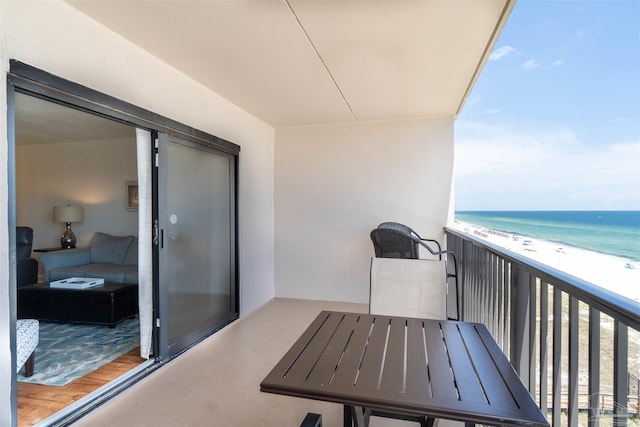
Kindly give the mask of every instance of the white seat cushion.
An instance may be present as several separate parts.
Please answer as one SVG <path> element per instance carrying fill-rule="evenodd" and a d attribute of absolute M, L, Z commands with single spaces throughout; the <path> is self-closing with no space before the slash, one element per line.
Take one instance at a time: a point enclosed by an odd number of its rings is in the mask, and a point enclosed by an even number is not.
<path fill-rule="evenodd" d="M 370 299 L 370 313 L 394 316 L 404 316 L 442 320 L 447 318 L 447 306 L 446 297 L 447 293 L 446 270 L 445 261 L 423 259 L 371 258 Z"/>

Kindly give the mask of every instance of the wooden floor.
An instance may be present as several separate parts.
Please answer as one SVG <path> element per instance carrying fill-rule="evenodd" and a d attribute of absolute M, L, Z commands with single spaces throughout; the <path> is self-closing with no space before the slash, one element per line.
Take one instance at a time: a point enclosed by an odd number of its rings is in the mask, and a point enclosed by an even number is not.
<path fill-rule="evenodd" d="M 17 386 L 18 396 L 18 426 L 31 426 L 44 419 L 102 386 L 137 366 L 145 361 L 139 355 L 140 350 L 137 348 L 92 372 L 64 386 L 51 386 L 19 382 Z"/>

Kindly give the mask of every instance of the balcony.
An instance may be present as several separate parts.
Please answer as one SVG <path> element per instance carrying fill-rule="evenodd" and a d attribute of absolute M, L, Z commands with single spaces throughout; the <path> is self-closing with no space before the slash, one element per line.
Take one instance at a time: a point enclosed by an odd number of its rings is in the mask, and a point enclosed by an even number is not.
<path fill-rule="evenodd" d="M 457 254 L 463 285 L 461 306 L 462 320 L 484 323 L 492 333 L 542 410 L 552 425 L 587 426 L 637 424 L 640 413 L 639 398 L 640 304 L 634 301 L 456 230 L 446 229 L 447 247 Z"/>
<path fill-rule="evenodd" d="M 458 253 L 463 281 L 465 298 L 461 301 L 464 320 L 485 323 L 519 372 L 522 380 L 554 426 L 638 425 L 638 369 L 640 310 L 638 303 L 607 292 L 590 284 L 447 228 L 447 245 Z M 324 426 L 342 425 L 342 407 L 336 404 L 262 393 L 258 385 L 320 310 L 367 312 L 367 304 L 285 299 L 277 298 L 218 332 L 77 422 L 77 426 L 114 425 L 291 425 L 299 425 L 308 411 L 322 414 Z M 371 427 L 411 425 L 374 417 Z"/>

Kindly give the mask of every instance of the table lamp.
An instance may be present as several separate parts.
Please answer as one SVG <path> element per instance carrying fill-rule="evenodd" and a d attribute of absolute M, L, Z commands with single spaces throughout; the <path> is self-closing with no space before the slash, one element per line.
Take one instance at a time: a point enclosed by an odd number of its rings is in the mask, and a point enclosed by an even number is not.
<path fill-rule="evenodd" d="M 66 249 L 75 248 L 76 242 L 76 237 L 71 228 L 71 222 L 79 222 L 83 221 L 83 217 L 84 211 L 82 207 L 68 205 L 63 207 L 54 207 L 53 211 L 54 221 L 66 223 L 66 229 L 61 237 L 61 248 Z"/>

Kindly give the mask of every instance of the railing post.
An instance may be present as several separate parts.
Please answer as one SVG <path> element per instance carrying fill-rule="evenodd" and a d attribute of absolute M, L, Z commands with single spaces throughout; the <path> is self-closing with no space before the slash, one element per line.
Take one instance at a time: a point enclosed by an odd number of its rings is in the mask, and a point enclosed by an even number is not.
<path fill-rule="evenodd" d="M 511 294 L 511 314 L 510 347 L 510 360 L 512 365 L 528 389 L 530 385 L 529 382 L 530 376 L 528 371 L 529 367 L 529 360 L 530 348 L 529 350 L 530 317 L 529 313 L 530 307 L 530 288 L 529 290 L 530 277 L 529 273 L 522 269 L 512 265 L 512 272 L 511 281 L 512 285 Z"/>
<path fill-rule="evenodd" d="M 640 379 L 636 377 L 634 377 L 634 378 L 636 382 L 636 417 L 640 417 Z"/>
<path fill-rule="evenodd" d="M 589 394 L 588 427 L 599 427 L 600 408 L 601 409 L 599 396 L 600 390 L 600 312 L 590 306 L 589 313 L 589 367 L 589 380 L 588 389 Z"/>
<path fill-rule="evenodd" d="M 628 354 L 628 327 L 616 320 L 614 323 L 614 410 L 613 427 L 623 427 L 627 425 L 628 409 L 627 410 L 628 402 L 628 370 L 627 366 Z"/>
<path fill-rule="evenodd" d="M 549 302 L 548 284 L 545 282 L 541 282 L 540 287 L 540 345 L 539 354 L 540 364 L 539 375 L 540 393 L 539 406 L 543 414 L 547 415 L 548 403 L 548 366 L 549 362 L 548 357 L 549 350 L 548 343 L 548 334 Z"/>
<path fill-rule="evenodd" d="M 529 367 L 529 390 L 532 394 L 535 393 L 536 385 L 536 349 L 537 345 L 536 340 L 537 318 L 538 314 L 537 309 L 537 279 L 529 274 L 529 321 L 528 325 L 529 341 L 528 351 Z"/>
<path fill-rule="evenodd" d="M 553 360 L 552 383 L 552 425 L 555 427 L 561 425 L 561 398 L 562 394 L 561 381 L 562 335 L 562 293 L 559 288 L 554 288 L 553 293 Z"/>
<path fill-rule="evenodd" d="M 504 265 L 502 273 L 502 288 L 504 293 L 503 300 L 503 318 L 502 322 L 503 336 L 504 337 L 502 345 L 503 350 L 506 352 L 510 345 L 510 333 L 509 333 L 511 326 L 509 323 L 510 308 L 511 300 L 511 285 L 512 287 L 511 274 L 512 265 L 510 262 L 504 261 Z"/>
<path fill-rule="evenodd" d="M 459 290 L 460 294 L 456 296 L 458 303 L 458 319 L 462 321 L 464 320 L 465 306 L 465 283 L 464 258 L 465 255 L 464 250 L 464 241 L 458 239 L 455 243 L 455 251 L 460 254 L 460 258 L 458 261 L 458 278 Z"/>
<path fill-rule="evenodd" d="M 569 426 L 578 426 L 578 372 L 579 368 L 578 363 L 579 326 L 579 315 L 578 311 L 579 307 L 578 301 L 574 296 L 569 296 L 569 314 L 568 337 L 568 422 Z"/>

